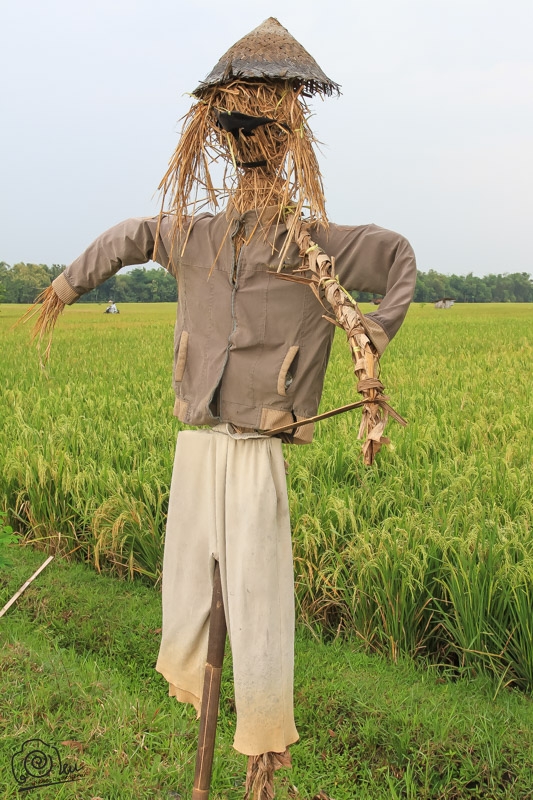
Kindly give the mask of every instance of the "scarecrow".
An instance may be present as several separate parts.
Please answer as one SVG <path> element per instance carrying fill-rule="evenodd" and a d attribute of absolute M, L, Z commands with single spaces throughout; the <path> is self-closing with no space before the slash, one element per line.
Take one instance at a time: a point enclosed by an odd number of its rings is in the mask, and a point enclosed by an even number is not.
<path fill-rule="evenodd" d="M 249 757 L 245 798 L 273 798 L 273 771 L 290 763 L 288 747 L 298 739 L 293 710 L 294 596 L 291 538 L 282 443 L 303 444 L 312 441 L 318 409 L 335 325 L 346 331 L 362 400 L 332 412 L 363 406 L 361 430 L 364 463 L 370 463 L 385 440 L 384 430 L 389 414 L 403 422 L 388 404 L 378 374 L 379 357 L 403 321 L 415 287 L 415 260 L 410 244 L 400 235 L 373 225 L 339 226 L 329 222 L 309 118 L 308 98 L 338 94 L 339 88 L 279 22 L 272 17 L 232 46 L 193 93 L 195 101 L 185 118 L 182 135 L 160 188 L 169 210 L 153 218 L 129 219 L 103 234 L 55 280 L 43 296 L 37 330 L 41 338 L 51 332 L 60 311 L 125 266 L 155 260 L 176 277 L 179 295 L 174 348 L 175 415 L 184 423 L 200 429 L 179 432 L 170 493 L 163 571 L 163 632 L 157 667 L 169 683 L 169 693 L 203 713 L 199 763 L 211 759 L 214 734 L 205 720 L 217 710 L 216 684 L 219 680 L 226 625 L 232 652 L 237 720 L 234 747 Z M 377 310 L 363 316 L 349 294 L 356 289 L 384 296 Z M 209 780 L 195 782 L 194 799 L 208 798 Z"/>

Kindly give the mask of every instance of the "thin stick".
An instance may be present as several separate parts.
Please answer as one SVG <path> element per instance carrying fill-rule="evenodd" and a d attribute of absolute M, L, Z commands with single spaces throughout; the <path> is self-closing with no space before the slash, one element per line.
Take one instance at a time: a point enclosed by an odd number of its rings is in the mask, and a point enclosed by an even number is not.
<path fill-rule="evenodd" d="M 46 560 L 28 580 L 24 584 L 3 607 L 0 612 L 0 616 L 1 618 L 33 581 L 45 568 L 53 559 L 55 557 L 52 555 L 47 558 Z"/>
<path fill-rule="evenodd" d="M 227 627 L 225 617 L 221 584 L 219 563 L 216 561 L 213 582 L 213 589 L 209 633 L 207 660 L 205 672 L 201 710 L 200 727 L 192 800 L 206 800 L 209 796 L 217 722 L 222 668 Z"/>

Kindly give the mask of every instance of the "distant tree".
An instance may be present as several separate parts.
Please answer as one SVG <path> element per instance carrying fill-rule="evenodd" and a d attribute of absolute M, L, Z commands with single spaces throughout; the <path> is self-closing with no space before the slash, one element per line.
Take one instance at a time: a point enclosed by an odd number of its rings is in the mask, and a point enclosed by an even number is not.
<path fill-rule="evenodd" d="M 453 274 L 448 279 L 448 296 L 456 302 L 466 302 L 465 291 L 465 280 L 464 276 L 460 276 Z"/>
<path fill-rule="evenodd" d="M 374 297 L 373 293 L 360 291 L 356 291 L 352 293 L 353 298 L 358 302 L 362 303 L 364 302 L 368 303 L 372 301 Z"/>
<path fill-rule="evenodd" d="M 474 276 L 470 272 L 463 280 L 463 301 L 468 302 L 490 302 L 492 296 L 489 288 L 481 277 Z"/>
<path fill-rule="evenodd" d="M 177 280 L 163 269 L 153 269 L 148 272 L 152 279 L 152 302 L 177 302 Z"/>
<path fill-rule="evenodd" d="M 52 264 L 51 266 L 43 265 L 47 272 L 49 276 L 51 281 L 52 281 L 62 273 L 65 269 L 65 265 L 57 264 Z"/>
<path fill-rule="evenodd" d="M 509 282 L 512 288 L 512 292 L 514 296 L 514 302 L 533 302 L 533 281 L 527 273 L 523 272 L 521 273 L 512 273 L 507 276 Z"/>
<path fill-rule="evenodd" d="M 414 297 L 415 303 L 435 302 L 444 297 L 452 298 L 457 302 L 533 302 L 533 279 L 527 272 L 492 274 L 482 277 L 474 276 L 472 272 L 465 276 L 440 274 L 434 270 L 418 273 Z M 98 288 L 87 293 L 80 298 L 81 302 L 106 302 L 111 299 L 117 302 L 177 302 L 177 281 L 161 267 L 138 267 L 127 272 L 123 272 L 111 277 Z M 49 285 L 64 269 L 64 265 L 56 264 L 52 266 L 20 263 L 11 267 L 5 262 L 0 262 L 0 301 L 8 303 L 31 303 L 41 291 Z M 359 302 L 371 302 L 374 298 L 370 292 L 353 292 L 354 298 Z"/>
<path fill-rule="evenodd" d="M 11 268 L 6 293 L 6 301 L 14 303 L 33 303 L 39 293 L 49 286 L 51 282 L 47 270 L 44 265 L 28 264 L 21 262 L 16 264 Z"/>
<path fill-rule="evenodd" d="M 145 267 L 133 269 L 127 273 L 127 280 L 128 300 L 131 302 L 152 302 L 152 297 L 151 276 Z"/>
<path fill-rule="evenodd" d="M 117 276 L 113 276 L 99 286 L 85 294 L 80 299 L 81 302 L 90 303 L 99 303 L 106 302 L 111 299 L 116 301 L 124 298 L 117 298 L 116 287 Z"/>
<path fill-rule="evenodd" d="M 0 302 L 2 302 L 6 296 L 7 292 L 7 287 L 9 280 L 9 265 L 5 262 L 0 262 Z"/>
<path fill-rule="evenodd" d="M 428 291 L 426 285 L 426 274 L 419 271 L 417 275 L 414 297 L 414 302 L 428 302 Z"/>
<path fill-rule="evenodd" d="M 446 277 L 430 269 L 428 273 L 419 272 L 417 276 L 417 283 L 415 289 L 414 302 L 435 302 L 446 295 Z"/>
<path fill-rule="evenodd" d="M 427 300 L 430 301 L 435 302 L 447 296 L 446 287 L 446 277 L 430 269 L 426 277 L 426 284 Z"/>

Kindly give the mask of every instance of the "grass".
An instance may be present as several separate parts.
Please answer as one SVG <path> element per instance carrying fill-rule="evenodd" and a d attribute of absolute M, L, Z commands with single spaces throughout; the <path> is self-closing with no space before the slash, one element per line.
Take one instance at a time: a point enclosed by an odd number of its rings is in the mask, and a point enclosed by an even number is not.
<path fill-rule="evenodd" d="M 530 304 L 458 305 L 445 312 L 424 304 L 412 306 L 404 326 L 383 358 L 383 379 L 394 407 L 411 422 L 406 429 L 390 424 L 394 449 L 382 451 L 372 469 L 363 467 L 356 435 L 359 417 L 355 412 L 320 423 L 312 446 L 287 448 L 298 610 L 302 621 L 320 635 L 356 638 L 369 653 L 381 653 L 394 660 L 412 656 L 454 669 L 456 675 L 490 674 L 503 685 L 533 690 L 533 627 L 530 613 L 533 589 L 533 504 L 531 370 L 533 350 L 533 308 Z M 4 359 L 0 364 L 0 504 L 13 526 L 40 547 L 81 558 L 103 572 L 159 584 L 162 542 L 175 437 L 180 425 L 172 417 L 171 362 L 173 305 L 133 305 L 115 319 L 91 305 L 69 308 L 56 329 L 51 366 L 41 374 L 25 328 L 11 332 L 9 326 L 21 313 L 21 307 L 3 306 L 0 320 Z M 354 382 L 346 345 L 341 334 L 335 340 L 321 408 L 336 406 L 354 397 Z"/>
<path fill-rule="evenodd" d="M 27 739 L 39 738 L 57 748 L 64 763 L 81 768 L 79 781 L 26 792 L 36 798 L 124 800 L 190 798 L 198 727 L 193 710 L 167 697 L 165 681 L 153 670 L 159 642 L 160 596 L 153 588 L 97 574 L 86 566 L 56 558 L 1 620 L 0 679 L 0 800 L 15 797 L 16 785 L 10 770 L 11 758 Z M 533 701 L 518 691 L 503 688 L 481 675 L 459 679 L 400 657 L 395 665 L 383 657 L 366 655 L 357 641 L 337 639 L 326 644 L 300 626 L 297 633 L 295 689 L 297 726 L 302 739 L 292 749 L 293 769 L 276 775 L 279 800 L 390 800 L 396 798 L 435 800 L 474 798 L 527 800 L 533 796 Z M 227 654 L 223 677 L 221 705 L 211 800 L 242 798 L 246 759 L 231 748 L 235 722 L 231 675 L 231 657 Z M 0 576 L 1 606 L 42 562 L 44 556 L 29 547 L 10 545 L 11 567 Z"/>

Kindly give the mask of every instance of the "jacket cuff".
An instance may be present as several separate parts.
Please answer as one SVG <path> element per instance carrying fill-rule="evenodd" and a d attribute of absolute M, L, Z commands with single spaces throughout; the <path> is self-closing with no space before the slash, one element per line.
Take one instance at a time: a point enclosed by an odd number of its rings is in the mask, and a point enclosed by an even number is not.
<path fill-rule="evenodd" d="M 380 324 L 375 321 L 371 316 L 365 314 L 365 327 L 372 342 L 376 348 L 379 356 L 381 356 L 389 343 L 389 338 Z"/>
<path fill-rule="evenodd" d="M 62 273 L 52 281 L 52 285 L 57 295 L 65 304 L 70 305 L 74 303 L 80 296 L 72 287 L 63 273 Z"/>

